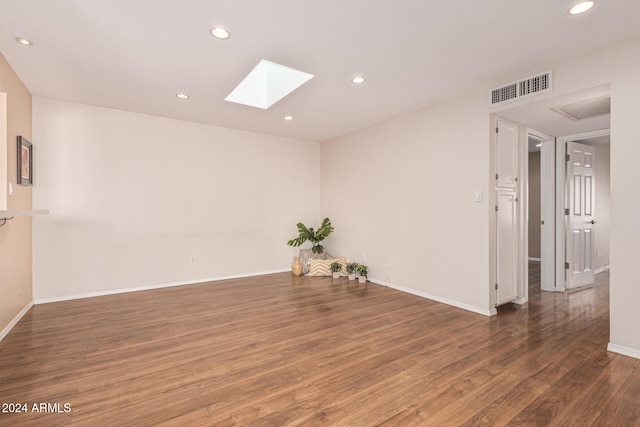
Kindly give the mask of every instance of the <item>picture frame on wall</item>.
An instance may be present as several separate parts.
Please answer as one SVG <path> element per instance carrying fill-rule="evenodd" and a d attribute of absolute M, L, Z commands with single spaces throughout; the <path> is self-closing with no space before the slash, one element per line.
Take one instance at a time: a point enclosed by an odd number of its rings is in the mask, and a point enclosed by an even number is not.
<path fill-rule="evenodd" d="M 33 147 L 32 143 L 22 136 L 17 136 L 17 172 L 18 184 L 23 185 L 33 185 Z"/>

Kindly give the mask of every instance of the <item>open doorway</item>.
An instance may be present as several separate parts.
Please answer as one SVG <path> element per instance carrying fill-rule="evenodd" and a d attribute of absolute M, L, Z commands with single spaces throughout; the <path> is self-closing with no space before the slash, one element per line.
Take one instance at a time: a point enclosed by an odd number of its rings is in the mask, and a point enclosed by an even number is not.
<path fill-rule="evenodd" d="M 608 128 L 576 135 L 557 137 L 557 149 L 555 149 L 556 139 L 530 130 L 527 131 L 527 197 L 527 211 L 528 278 L 533 277 L 542 291 L 576 290 L 595 283 L 595 275 L 609 269 L 609 217 L 610 137 Z M 573 173 L 576 168 L 587 169 L 588 176 Z M 582 147 L 578 152 L 570 154 L 570 146 Z M 566 163 L 555 161 L 554 149 L 558 158 L 564 158 Z M 555 178 L 560 182 L 557 186 L 554 182 Z M 558 227 L 554 224 L 557 216 Z M 581 166 L 584 161 L 587 167 Z"/>
<path fill-rule="evenodd" d="M 555 212 L 556 208 L 555 197 L 555 145 L 556 141 L 553 137 L 531 129 L 526 130 L 528 148 L 525 162 L 528 175 L 526 181 L 527 189 L 527 224 L 528 258 L 525 263 L 529 270 L 527 276 L 528 277 L 535 273 L 541 290 L 550 291 L 556 290 L 555 271 L 555 231 Z"/>
<path fill-rule="evenodd" d="M 531 281 L 541 283 L 540 273 L 541 274 L 542 253 L 541 251 L 542 231 L 542 226 L 541 203 L 543 198 L 541 192 L 541 172 L 540 149 L 543 142 L 529 134 L 527 142 L 528 148 L 528 218 L 527 232 L 528 234 L 528 258 L 527 263 L 528 271 L 527 278 Z"/>

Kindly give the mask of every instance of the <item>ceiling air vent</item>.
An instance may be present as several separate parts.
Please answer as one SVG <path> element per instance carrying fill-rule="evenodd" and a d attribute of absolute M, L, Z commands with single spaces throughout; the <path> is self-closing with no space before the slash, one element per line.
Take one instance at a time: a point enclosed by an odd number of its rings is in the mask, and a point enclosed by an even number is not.
<path fill-rule="evenodd" d="M 552 90 L 552 69 L 543 73 L 531 76 L 525 78 L 502 86 L 491 90 L 491 96 L 490 101 L 491 105 L 495 105 L 501 103 L 550 91 Z"/>
<path fill-rule="evenodd" d="M 602 97 L 594 98 L 581 101 L 571 104 L 551 108 L 551 110 L 560 114 L 570 119 L 575 121 L 598 116 L 608 114 L 610 113 L 610 96 L 604 96 Z"/>

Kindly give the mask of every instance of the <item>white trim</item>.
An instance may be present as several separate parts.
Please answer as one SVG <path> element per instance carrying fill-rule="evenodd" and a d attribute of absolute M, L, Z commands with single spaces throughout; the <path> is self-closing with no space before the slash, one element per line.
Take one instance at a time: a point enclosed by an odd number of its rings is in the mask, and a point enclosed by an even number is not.
<path fill-rule="evenodd" d="M 610 269 L 610 266 L 608 265 L 606 265 L 600 268 L 595 270 L 594 273 L 596 275 L 601 273 Z"/>
<path fill-rule="evenodd" d="M 232 279 L 242 278 L 279 273 L 290 272 L 292 269 L 280 269 L 276 270 L 237 275 L 223 276 L 212 278 L 155 285 L 132 288 L 128 288 L 72 295 L 50 298 L 43 298 L 34 300 L 31 304 L 42 304 L 109 295 L 149 290 L 211 282 Z M 479 314 L 487 316 L 492 316 L 497 314 L 497 309 L 488 310 L 471 305 L 407 288 L 395 285 L 390 283 L 375 279 L 370 279 L 370 282 L 395 289 L 400 291 L 459 308 Z M 16 324 L 19 319 L 17 317 Z"/>
<path fill-rule="evenodd" d="M 150 290 L 165 288 L 170 287 L 183 286 L 238 278 L 242 278 L 265 275 L 278 273 L 289 272 L 292 270 L 290 269 L 283 269 L 252 273 L 217 277 L 211 278 L 177 282 L 163 284 L 143 286 L 132 288 L 123 288 L 119 289 L 95 292 L 69 295 L 59 297 L 35 299 L 34 304 L 43 304 L 57 302 L 80 299 L 101 296 L 113 295 L 117 294 Z"/>
<path fill-rule="evenodd" d="M 608 351 L 626 356 L 638 359 L 640 359 L 640 350 L 630 348 L 614 344 L 610 342 L 607 347 Z"/>
<path fill-rule="evenodd" d="M 438 302 L 486 316 L 492 316 L 497 314 L 497 309 L 488 310 L 457 301 L 414 290 L 376 279 L 370 279 L 370 282 L 391 288 L 403 292 Z"/>
<path fill-rule="evenodd" d="M 540 258 L 529 257 L 529 224 L 530 220 L 529 215 L 530 202 L 529 187 L 529 152 L 528 148 L 530 139 L 536 140 L 541 144 L 540 153 L 540 168 L 541 184 L 540 191 L 544 191 L 545 180 L 543 163 L 544 159 L 543 152 L 546 154 L 550 143 L 555 143 L 554 137 L 525 125 L 524 133 L 521 137 L 520 145 L 522 149 L 519 161 L 522 165 L 521 180 L 521 186 L 520 190 L 523 195 L 521 209 L 523 221 L 519 224 L 520 229 L 519 233 L 524 236 L 522 250 L 523 257 L 518 261 L 521 263 L 522 273 L 520 277 L 523 285 L 519 285 L 519 298 L 514 302 L 518 304 L 525 304 L 528 300 L 529 286 L 528 261 L 537 261 L 542 262 L 542 258 L 546 256 L 548 250 L 544 244 L 548 236 L 544 236 L 545 230 L 548 234 L 548 228 L 553 226 L 553 220 L 546 220 L 550 227 L 541 227 L 540 232 L 541 242 L 540 251 Z M 546 282 L 543 278 L 545 273 L 545 266 L 543 265 L 541 271 L 541 284 Z M 541 209 L 545 204 L 545 200 L 541 197 Z M 541 219 L 545 219 L 545 213 L 541 211 Z"/>
<path fill-rule="evenodd" d="M 0 333 L 0 341 L 2 341 L 22 318 L 31 308 L 34 304 L 34 301 L 30 301 L 16 316 Z"/>

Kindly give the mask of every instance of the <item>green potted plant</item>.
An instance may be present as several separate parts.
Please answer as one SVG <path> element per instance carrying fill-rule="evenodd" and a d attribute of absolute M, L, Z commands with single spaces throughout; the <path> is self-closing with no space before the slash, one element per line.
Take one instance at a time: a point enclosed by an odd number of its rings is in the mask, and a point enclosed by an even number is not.
<path fill-rule="evenodd" d="M 357 266 L 358 278 L 359 283 L 364 283 L 367 281 L 368 277 L 368 267 L 365 265 L 361 264 Z"/>
<path fill-rule="evenodd" d="M 333 276 L 333 278 L 339 278 L 340 276 L 340 271 L 342 268 L 341 264 L 337 262 L 333 262 L 330 266 Z"/>
<path fill-rule="evenodd" d="M 348 263 L 346 267 L 346 268 L 348 275 L 348 279 L 351 280 L 355 280 L 358 267 L 358 263 Z"/>
<path fill-rule="evenodd" d="M 311 250 L 315 254 L 324 254 L 324 247 L 319 243 L 329 236 L 334 229 L 329 218 L 325 218 L 320 227 L 316 230 L 313 228 L 307 228 L 304 224 L 300 223 L 297 224 L 299 235 L 298 237 L 288 241 L 287 244 L 290 246 L 297 247 L 309 240 L 313 245 Z"/>

